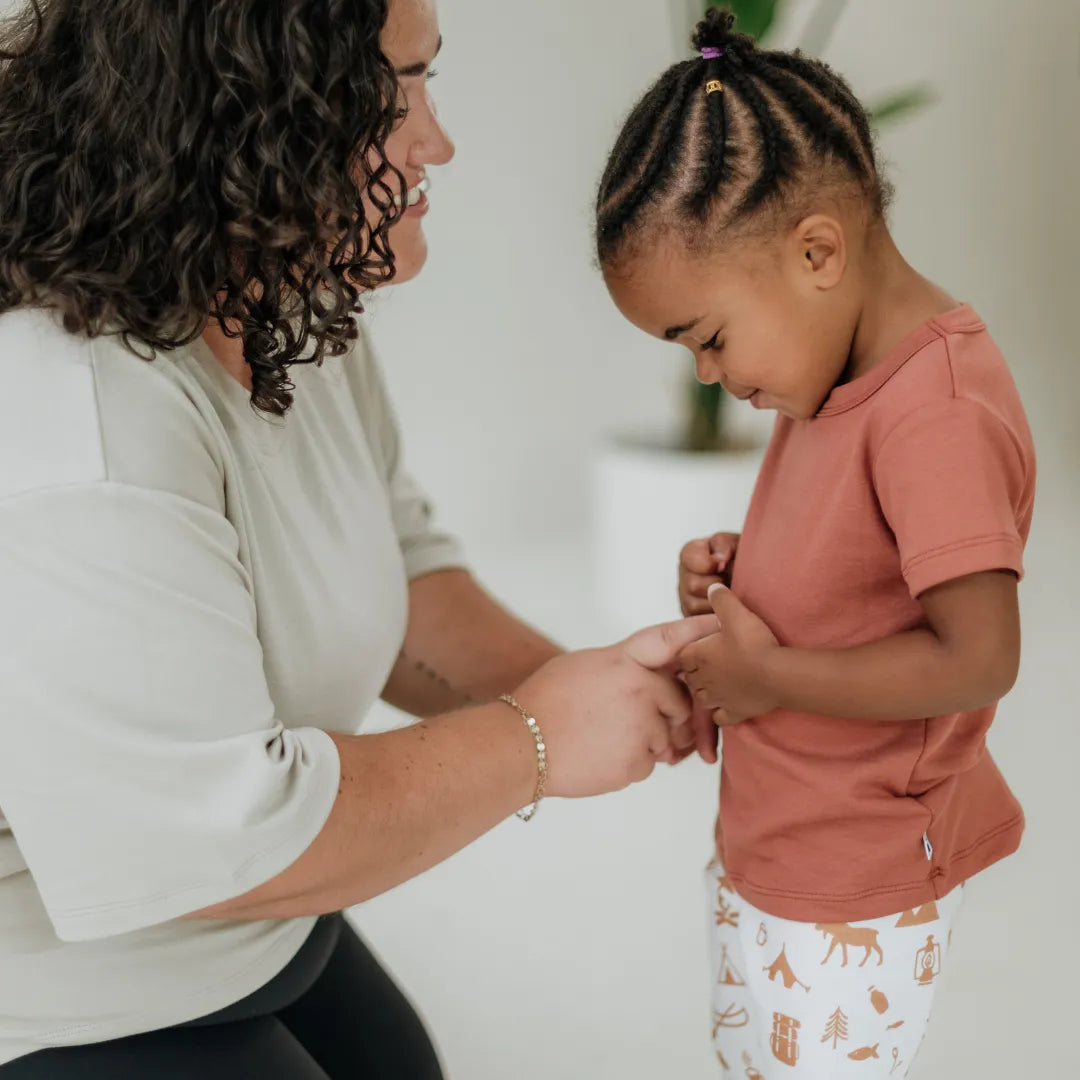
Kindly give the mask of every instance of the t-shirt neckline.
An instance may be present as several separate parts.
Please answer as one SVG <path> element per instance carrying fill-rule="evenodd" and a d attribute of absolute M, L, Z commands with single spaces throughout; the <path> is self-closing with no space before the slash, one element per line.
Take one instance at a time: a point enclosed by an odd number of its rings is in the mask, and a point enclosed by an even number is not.
<path fill-rule="evenodd" d="M 816 416 L 821 417 L 833 416 L 857 407 L 874 395 L 915 355 L 928 344 L 944 334 L 981 328 L 983 324 L 969 304 L 961 304 L 920 324 L 895 345 L 877 365 L 864 375 L 848 383 L 835 387 Z"/>

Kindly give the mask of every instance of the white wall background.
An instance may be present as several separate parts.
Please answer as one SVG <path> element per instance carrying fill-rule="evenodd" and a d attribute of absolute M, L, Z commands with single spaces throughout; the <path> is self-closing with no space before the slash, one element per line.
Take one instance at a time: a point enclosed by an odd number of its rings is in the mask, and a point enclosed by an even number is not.
<path fill-rule="evenodd" d="M 621 324 L 592 265 L 589 202 L 617 125 L 637 95 L 674 56 L 667 0 L 441 0 L 446 47 L 436 92 L 460 156 L 435 178 L 429 227 L 433 257 L 424 278 L 379 300 L 372 322 L 408 437 L 413 468 L 437 495 L 447 521 L 469 540 L 479 572 L 529 616 L 573 645 L 596 641 L 604 625 L 589 603 L 587 532 L 590 454 L 610 429 L 674 425 L 685 358 Z M 973 883 L 937 1019 L 915 1073 L 917 1077 L 1062 1077 L 1076 1074 L 1078 847 L 1074 826 L 1080 680 L 1080 598 L 1074 553 L 1080 549 L 1080 359 L 1073 307 L 1080 299 L 1080 9 L 1078 0 L 853 0 L 828 56 L 865 97 L 927 79 L 941 95 L 937 107 L 883 140 L 899 193 L 893 217 L 898 238 L 914 264 L 982 311 L 1011 361 L 1031 415 L 1042 457 L 1040 505 L 1024 596 L 1026 647 L 1022 682 L 1002 709 L 992 746 L 1029 813 L 1029 832 L 1022 853 Z M 441 869 L 357 911 L 358 919 L 427 1010 L 455 1080 L 530 1080 L 558 1076 L 595 1080 L 718 1077 L 707 1046 L 707 986 L 700 873 L 715 797 L 712 772 L 689 764 L 634 792 L 586 805 L 549 806 L 530 828 L 508 824 Z M 792 39 L 810 6 L 795 0 L 786 36 Z"/>
<path fill-rule="evenodd" d="M 595 643 L 604 626 L 588 599 L 587 533 L 589 455 L 610 428 L 661 427 L 675 423 L 684 358 L 621 325 L 593 268 L 589 235 L 591 195 L 618 123 L 636 95 L 675 55 L 667 0 L 441 0 L 446 47 L 436 89 L 460 157 L 434 179 L 430 266 L 421 280 L 379 299 L 371 318 L 408 437 L 413 467 L 439 498 L 446 520 L 469 540 L 480 574 L 535 621 L 571 645 Z M 993 748 L 1029 813 L 1029 834 L 1022 854 L 979 878 L 971 890 L 937 1019 L 917 1070 L 918 1077 L 1062 1077 L 1076 1074 L 1078 847 L 1075 831 L 1080 683 L 1077 580 L 1080 369 L 1073 305 L 1080 299 L 1080 4 L 1075 0 L 854 0 L 829 56 L 866 96 L 923 78 L 938 87 L 940 105 L 884 141 L 900 193 L 893 221 L 914 264 L 981 309 L 1013 364 L 1035 426 L 1043 467 L 1039 512 L 1025 588 L 1026 652 L 1021 684 L 1002 709 Z M 708 846 L 715 795 L 712 771 L 690 763 L 632 792 L 587 804 L 547 805 L 533 826 L 508 823 L 444 867 L 356 911 L 356 919 L 419 1000 L 434 1027 L 454 1080 L 656 1080 L 702 1080 L 719 1075 L 708 1050 L 703 901 L 697 881 Z M 791 34 L 807 12 L 807 0 L 794 0 Z"/>

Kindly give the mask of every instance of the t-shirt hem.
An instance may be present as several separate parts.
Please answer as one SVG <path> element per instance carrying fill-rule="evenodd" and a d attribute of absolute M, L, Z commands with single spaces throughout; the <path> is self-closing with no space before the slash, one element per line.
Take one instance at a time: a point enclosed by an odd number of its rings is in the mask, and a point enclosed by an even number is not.
<path fill-rule="evenodd" d="M 104 1042 L 171 1027 L 207 1016 L 242 1000 L 267 984 L 285 968 L 303 945 L 317 920 L 314 915 L 290 920 L 289 931 L 278 938 L 254 961 L 235 973 L 183 998 L 172 1007 L 125 1015 L 121 1018 L 66 1026 L 33 1036 L 5 1038 L 0 1034 L 0 1066 L 39 1051 Z"/>
<path fill-rule="evenodd" d="M 770 888 L 753 883 L 726 864 L 727 873 L 738 895 L 765 913 L 775 917 L 801 923 L 866 921 L 890 916 L 944 897 L 979 873 L 1017 851 L 1024 831 L 1024 818 L 1022 813 L 983 834 L 978 840 L 953 855 L 948 865 L 934 865 L 924 880 L 879 886 L 851 894 L 822 894 Z"/>
<path fill-rule="evenodd" d="M 79 909 L 48 909 L 49 917 L 59 938 L 67 942 L 78 942 L 111 937 L 161 924 L 241 896 L 283 872 L 310 846 L 326 823 L 337 797 L 340 778 L 340 762 L 335 743 L 322 729 L 311 728 L 304 731 L 305 749 L 313 758 L 308 809 L 300 814 L 303 819 L 288 836 L 251 858 L 228 880 L 199 883 L 163 894 Z"/>

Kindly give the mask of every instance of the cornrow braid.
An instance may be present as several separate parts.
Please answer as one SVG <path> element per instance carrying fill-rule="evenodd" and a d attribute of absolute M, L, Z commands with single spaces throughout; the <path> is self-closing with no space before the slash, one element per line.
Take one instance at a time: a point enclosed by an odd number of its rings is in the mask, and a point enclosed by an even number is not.
<path fill-rule="evenodd" d="M 605 188 L 619 195 L 611 210 L 611 226 L 620 230 L 636 217 L 646 200 L 656 192 L 664 189 L 682 153 L 686 130 L 685 117 L 688 101 L 697 88 L 693 62 L 684 62 L 670 69 L 644 98 L 628 120 L 624 134 L 612 155 L 603 182 Z"/>
<path fill-rule="evenodd" d="M 732 161 L 728 154 L 727 112 L 724 106 L 723 93 L 716 92 L 706 95 L 707 122 L 710 136 L 704 143 L 703 175 L 696 191 L 686 201 L 694 217 L 701 221 L 707 217 L 711 202 L 707 194 L 729 180 L 732 172 Z M 708 84 L 713 79 L 721 80 L 720 57 L 706 60 L 707 68 L 705 75 Z"/>
<path fill-rule="evenodd" d="M 672 66 L 631 111 L 609 160 L 597 197 L 597 246 L 601 264 L 609 265 L 625 254 L 631 241 L 661 229 L 679 229 L 691 244 L 700 244 L 704 225 L 721 232 L 732 227 L 754 225 L 760 215 L 799 212 L 822 187 L 855 189 L 878 216 L 886 209 L 889 188 L 880 171 L 868 115 L 842 77 L 825 64 L 798 53 L 759 50 L 751 38 L 734 30 L 735 19 L 729 10 L 712 8 L 696 29 L 692 46 L 704 55 Z"/>
<path fill-rule="evenodd" d="M 797 51 L 792 53 L 772 52 L 768 54 L 770 61 L 774 67 L 787 71 L 810 86 L 834 108 L 848 118 L 855 128 L 867 168 L 872 171 L 876 168 L 876 149 L 868 115 L 845 81 L 822 61 L 812 61 Z"/>

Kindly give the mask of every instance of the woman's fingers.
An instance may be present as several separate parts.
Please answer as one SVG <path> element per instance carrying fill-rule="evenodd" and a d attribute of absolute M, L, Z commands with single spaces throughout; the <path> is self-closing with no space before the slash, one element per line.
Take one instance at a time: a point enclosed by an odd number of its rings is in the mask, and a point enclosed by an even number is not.
<path fill-rule="evenodd" d="M 718 760 L 718 749 L 719 729 L 709 712 L 699 707 L 695 707 L 692 714 L 691 723 L 694 739 L 694 745 L 700 757 L 709 764 L 716 764 Z"/>
<path fill-rule="evenodd" d="M 676 661 L 683 649 L 697 641 L 717 632 L 716 614 L 709 613 L 647 628 L 633 635 L 622 644 L 627 655 L 639 664 L 654 671 L 658 671 L 668 667 Z"/>

